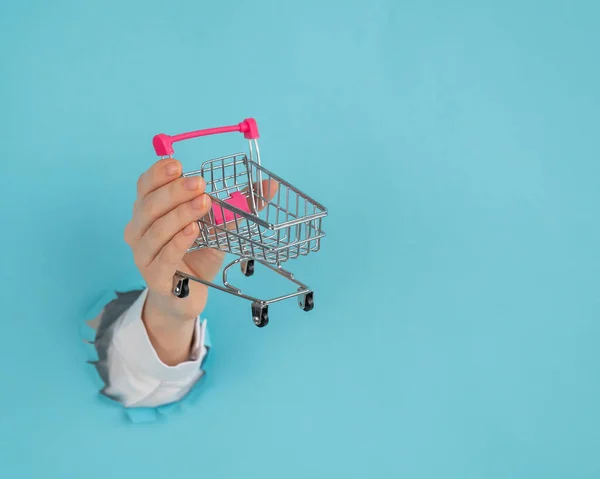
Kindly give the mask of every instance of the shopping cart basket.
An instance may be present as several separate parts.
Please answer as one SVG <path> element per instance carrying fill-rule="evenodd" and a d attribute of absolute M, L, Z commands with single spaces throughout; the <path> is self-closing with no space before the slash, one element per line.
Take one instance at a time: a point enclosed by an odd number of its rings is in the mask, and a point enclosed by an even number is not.
<path fill-rule="evenodd" d="M 268 324 L 268 305 L 297 296 L 300 307 L 306 312 L 314 308 L 314 291 L 296 279 L 293 274 L 281 267 L 286 261 L 318 251 L 323 237 L 322 221 L 327 215 L 326 208 L 290 184 L 261 165 L 258 144 L 259 135 L 256 120 L 249 118 L 236 125 L 195 131 L 172 136 L 164 134 L 156 135 L 152 141 L 156 154 L 161 157 L 170 157 L 174 154 L 173 143 L 193 138 L 230 132 L 241 132 L 249 142 L 249 154 L 237 153 L 204 162 L 199 170 L 183 173 L 183 177 L 201 175 L 206 183 L 206 192 L 212 199 L 212 210 L 204 217 L 197 220 L 201 232 L 189 252 L 202 248 L 211 248 L 239 256 L 224 268 L 222 286 L 179 271 L 175 273 L 173 293 L 181 299 L 189 295 L 189 279 L 251 301 L 253 322 L 260 328 Z M 226 280 L 231 268 L 239 264 L 245 276 L 252 276 L 257 262 L 288 279 L 297 286 L 297 291 L 270 299 L 261 299 L 245 294 Z"/>

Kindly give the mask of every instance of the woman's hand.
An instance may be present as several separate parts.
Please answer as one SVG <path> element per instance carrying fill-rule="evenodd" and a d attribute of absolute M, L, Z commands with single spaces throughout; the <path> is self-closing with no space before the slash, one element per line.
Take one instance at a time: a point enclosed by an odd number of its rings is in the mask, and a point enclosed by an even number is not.
<path fill-rule="evenodd" d="M 218 252 L 205 255 L 208 274 L 201 271 L 203 262 L 194 261 L 197 271 L 189 268 L 183 259 L 188 248 L 194 244 L 199 232 L 196 221 L 211 210 L 210 196 L 204 194 L 205 184 L 200 176 L 181 178 L 182 168 L 180 163 L 173 159 L 165 159 L 157 162 L 139 177 L 137 188 L 137 199 L 134 204 L 132 219 L 125 228 L 125 240 L 132 248 L 135 263 L 147 284 L 149 292 L 142 316 L 151 341 L 161 359 L 167 364 L 172 365 L 187 360 L 197 316 L 203 311 L 207 298 L 207 287 L 195 282 L 190 282 L 190 294 L 184 299 L 172 295 L 175 271 L 179 270 L 197 276 L 210 279 L 218 272 L 223 258 Z"/>

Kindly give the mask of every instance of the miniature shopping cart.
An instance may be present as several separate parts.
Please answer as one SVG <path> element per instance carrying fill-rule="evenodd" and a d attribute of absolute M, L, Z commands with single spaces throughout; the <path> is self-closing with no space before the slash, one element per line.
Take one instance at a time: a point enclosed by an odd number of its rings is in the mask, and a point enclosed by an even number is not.
<path fill-rule="evenodd" d="M 287 299 L 297 297 L 301 309 L 308 312 L 314 308 L 314 292 L 308 286 L 295 279 L 292 273 L 282 268 L 284 262 L 319 251 L 321 240 L 325 235 L 322 228 L 322 221 L 327 215 L 326 208 L 296 188 L 261 165 L 258 144 L 259 133 L 255 119 L 247 119 L 237 125 L 196 131 L 172 136 L 163 134 L 156 135 L 152 142 L 157 155 L 161 157 L 171 157 L 174 152 L 172 143 L 198 137 L 230 132 L 241 132 L 249 142 L 249 154 L 238 153 L 204 162 L 199 170 L 184 173 L 183 177 L 199 175 L 205 179 L 206 193 L 212 198 L 212 210 L 204 217 L 198 220 L 200 234 L 188 252 L 203 248 L 211 248 L 239 256 L 224 268 L 222 286 L 179 271 L 175 273 L 173 294 L 184 299 L 189 293 L 189 279 L 251 301 L 253 322 L 260 328 L 268 324 L 268 305 Z M 285 295 L 269 299 L 261 299 L 245 294 L 227 281 L 227 273 L 239 263 L 244 276 L 253 276 L 256 262 L 285 277 L 297 286 L 297 290 Z"/>

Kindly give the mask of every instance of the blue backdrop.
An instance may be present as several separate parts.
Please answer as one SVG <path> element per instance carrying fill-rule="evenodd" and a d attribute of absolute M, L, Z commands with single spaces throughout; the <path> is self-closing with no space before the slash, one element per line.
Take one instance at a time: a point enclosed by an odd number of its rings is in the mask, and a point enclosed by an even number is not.
<path fill-rule="evenodd" d="M 0 6 L 1 266 L 0 377 L 0 477 L 5 478 L 295 478 L 600 478 L 599 242 L 600 8 L 597 2 L 328 0 L 282 1 L 11 1 Z M 258 118 L 264 164 L 329 207 L 323 251 L 289 265 L 316 290 L 316 309 L 308 315 L 291 302 L 271 307 L 271 324 L 262 331 L 251 324 L 248 303 L 214 293 L 207 311 L 215 350 L 208 380 L 196 405 L 157 424 L 129 425 L 119 411 L 97 402 L 85 369 L 78 329 L 86 311 L 105 291 L 139 278 L 121 234 L 130 214 L 137 176 L 154 161 L 151 136 L 237 122 L 249 115 Z M 199 165 L 203 159 L 244 149 L 239 137 L 200 139 L 177 149 L 187 170 Z M 266 272 L 249 282 L 255 292 L 271 286 Z"/>

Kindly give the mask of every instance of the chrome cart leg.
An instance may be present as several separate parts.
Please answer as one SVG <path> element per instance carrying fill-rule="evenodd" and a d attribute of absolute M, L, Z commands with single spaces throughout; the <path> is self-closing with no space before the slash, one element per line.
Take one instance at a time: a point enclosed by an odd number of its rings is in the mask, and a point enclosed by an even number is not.
<path fill-rule="evenodd" d="M 297 297 L 300 308 L 306 311 L 311 311 L 314 307 L 314 293 L 308 286 L 297 280 L 291 272 L 285 270 L 279 266 L 275 266 L 259 260 L 238 258 L 226 266 L 223 271 L 223 285 L 219 285 L 188 274 L 178 270 L 174 277 L 175 285 L 173 289 L 173 294 L 180 298 L 186 298 L 189 294 L 189 280 L 194 281 L 247 300 L 252 301 L 252 316 L 254 324 L 259 327 L 263 327 L 267 325 L 269 321 L 268 310 L 269 305 L 280 301 Z M 294 292 L 269 299 L 261 299 L 245 294 L 239 289 L 229 283 L 227 279 L 227 274 L 230 269 L 239 263 L 243 272 L 246 276 L 250 276 L 249 272 L 253 273 L 256 261 L 257 262 L 284 277 L 295 284 L 299 288 Z"/>
<path fill-rule="evenodd" d="M 173 290 L 173 294 L 179 298 L 186 298 L 189 294 L 189 278 L 176 275 L 175 277 L 176 283 Z"/>
<path fill-rule="evenodd" d="M 243 260 L 240 264 L 242 273 L 247 277 L 251 277 L 254 273 L 254 268 L 255 264 L 254 260 L 250 259 L 252 260 Z"/>
<path fill-rule="evenodd" d="M 261 328 L 267 325 L 269 321 L 268 312 L 268 305 L 263 304 L 259 302 L 252 302 L 252 311 L 253 321 L 256 326 Z"/>
<path fill-rule="evenodd" d="M 310 291 L 298 297 L 298 301 L 299 305 L 300 308 L 307 312 L 312 310 L 314 307 L 314 291 Z M 297 289 L 299 292 L 303 291 L 302 288 Z"/>

